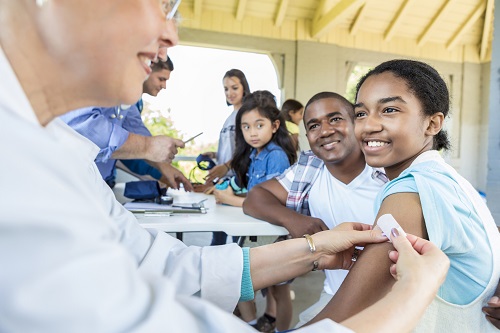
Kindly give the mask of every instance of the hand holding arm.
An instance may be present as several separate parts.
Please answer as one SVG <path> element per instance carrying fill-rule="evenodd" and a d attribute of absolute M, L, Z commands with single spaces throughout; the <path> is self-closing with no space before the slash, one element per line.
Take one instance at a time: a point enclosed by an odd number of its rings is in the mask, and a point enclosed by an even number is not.
<path fill-rule="evenodd" d="M 271 179 L 253 187 L 248 194 L 246 199 L 243 204 L 243 209 L 246 214 L 269 222 L 273 224 L 285 227 L 294 238 L 302 237 L 305 234 L 313 234 L 328 229 L 325 223 L 320 219 L 304 215 L 286 207 L 286 201 L 288 193 L 282 185 L 275 179 Z"/>
<path fill-rule="evenodd" d="M 325 318 L 329 318 L 337 322 L 341 322 L 364 310 L 383 298 L 389 293 L 395 282 L 389 271 L 392 262 L 387 258 L 388 251 L 393 250 L 393 245 L 387 242 L 380 244 L 370 244 L 365 247 L 355 264 L 350 270 L 346 278 L 332 299 L 325 307 L 311 322 L 315 322 Z M 391 213 L 404 230 L 409 233 L 422 237 L 427 237 L 425 225 L 418 195 L 414 193 L 396 193 L 385 198 L 379 211 L 378 216 L 387 213 Z"/>
<path fill-rule="evenodd" d="M 311 252 L 307 241 L 303 238 L 284 241 L 250 249 L 250 263 L 253 286 L 257 290 L 285 281 L 303 274 L 313 269 L 313 263 L 317 261 L 317 269 L 337 269 L 349 267 L 352 263 L 351 258 L 355 245 L 363 245 L 367 243 L 380 243 L 388 240 L 379 230 L 370 230 L 371 226 L 359 223 L 344 223 L 331 230 L 321 232 L 313 235 L 312 238 L 316 248 L 316 252 Z"/>
<path fill-rule="evenodd" d="M 397 251 L 390 251 L 389 258 L 397 264 L 391 265 L 390 272 L 397 281 L 389 293 L 379 301 L 357 314 L 342 322 L 343 325 L 359 333 L 367 332 L 407 332 L 414 328 L 427 307 L 436 295 L 438 289 L 445 279 L 450 263 L 446 255 L 433 244 L 427 240 L 408 234 L 408 236 L 392 235 L 393 244 Z"/>

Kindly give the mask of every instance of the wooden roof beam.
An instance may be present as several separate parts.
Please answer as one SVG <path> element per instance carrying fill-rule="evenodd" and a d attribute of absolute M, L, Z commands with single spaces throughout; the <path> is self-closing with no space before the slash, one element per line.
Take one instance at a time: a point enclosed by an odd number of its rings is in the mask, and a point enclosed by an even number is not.
<path fill-rule="evenodd" d="M 481 2 L 474 10 L 469 16 L 465 23 L 461 25 L 459 29 L 455 32 L 451 39 L 448 42 L 446 46 L 447 49 L 450 50 L 456 46 L 460 41 L 463 36 L 473 25 L 479 18 L 483 13 L 485 11 L 486 5 L 484 2 Z"/>
<path fill-rule="evenodd" d="M 289 0 L 281 0 L 279 4 L 278 11 L 275 20 L 275 25 L 276 27 L 280 27 L 282 24 L 284 20 L 285 16 L 288 6 Z"/>
<path fill-rule="evenodd" d="M 327 0 L 320 0 L 320 2 L 317 7 L 312 21 L 315 22 L 317 22 L 322 15 L 325 5 Z"/>
<path fill-rule="evenodd" d="M 350 27 L 349 32 L 351 35 L 355 35 L 357 32 L 365 16 L 368 11 L 366 9 L 366 3 L 362 5 L 358 12 Z"/>
<path fill-rule="evenodd" d="M 247 2 L 247 0 L 239 0 L 238 3 L 236 15 L 236 19 L 239 21 L 243 20 L 245 13 L 246 6 Z"/>
<path fill-rule="evenodd" d="M 452 0 L 447 0 L 442 6 L 437 13 L 432 19 L 430 23 L 426 26 L 423 32 L 420 36 L 417 41 L 417 45 L 420 47 L 424 45 L 428 40 L 431 35 L 432 32 L 436 26 L 442 19 L 450 6 L 452 4 Z"/>
<path fill-rule="evenodd" d="M 353 10 L 365 3 L 365 0 L 342 0 L 331 9 L 331 10 L 318 20 L 312 24 L 311 34 L 313 38 L 318 38 L 325 33 L 332 27 L 342 18 L 343 14 L 345 14 L 351 10 Z"/>
<path fill-rule="evenodd" d="M 203 3 L 203 0 L 194 0 L 193 4 L 193 8 L 194 16 L 196 17 L 200 17 L 201 15 Z"/>
<path fill-rule="evenodd" d="M 413 0 L 405 0 L 400 7 L 398 11 L 387 29 L 384 34 L 384 41 L 388 41 L 393 38 L 394 35 L 399 28 L 405 17 Z"/>
<path fill-rule="evenodd" d="M 489 44 L 489 39 L 491 32 L 493 19 L 494 4 L 494 0 L 487 0 L 486 11 L 483 28 L 481 40 L 480 51 L 480 60 L 485 60 L 485 59 Z"/>

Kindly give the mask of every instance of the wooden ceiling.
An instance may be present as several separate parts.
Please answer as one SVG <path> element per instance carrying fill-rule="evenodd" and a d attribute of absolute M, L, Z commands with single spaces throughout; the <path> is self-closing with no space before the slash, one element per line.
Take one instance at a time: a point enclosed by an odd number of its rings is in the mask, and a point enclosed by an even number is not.
<path fill-rule="evenodd" d="M 422 48 L 438 45 L 446 52 L 453 52 L 465 46 L 477 53 L 477 61 L 483 62 L 489 60 L 492 35 L 494 0 L 183 0 L 180 7 L 181 14 L 184 18 L 182 25 L 189 27 L 223 32 L 292 40 L 307 40 L 337 43 L 332 36 L 346 35 L 343 40 L 374 39 L 383 43 L 398 41 L 415 48 Z"/>

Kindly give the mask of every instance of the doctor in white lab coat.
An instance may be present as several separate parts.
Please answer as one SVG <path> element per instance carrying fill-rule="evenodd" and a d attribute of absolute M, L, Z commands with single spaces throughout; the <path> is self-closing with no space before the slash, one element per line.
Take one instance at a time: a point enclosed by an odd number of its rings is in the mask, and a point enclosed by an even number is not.
<path fill-rule="evenodd" d="M 310 239 L 296 239 L 249 250 L 232 244 L 218 247 L 189 247 L 164 233 L 141 228 L 131 214 L 118 204 L 93 163 L 98 148 L 55 118 L 71 110 L 90 105 L 107 106 L 135 102 L 141 93 L 142 82 L 149 73 L 149 61 L 154 58 L 159 48 L 174 46 L 178 40 L 174 3 L 160 0 L 0 0 L 0 137 L 3 159 L 0 165 L 0 332 L 252 332 L 252 328 L 230 314 L 238 300 L 253 297 L 253 291 L 305 273 L 313 268 L 345 268 L 350 265 L 354 243 L 387 241 L 379 231 L 370 231 L 358 224 L 348 224 L 339 229 L 316 234 Z M 348 332 L 352 329 L 364 332 L 407 329 L 412 327 L 434 295 L 447 270 L 447 258 L 428 242 L 410 237 L 414 250 L 405 237 L 394 237 L 399 256 L 393 252 L 392 259 L 397 262 L 397 282 L 393 291 L 378 303 L 340 325 L 328 319 L 303 329 L 299 332 Z M 405 308 L 405 316 L 392 318 L 383 311 Z M 429 266 L 436 273 L 428 277 Z M 415 292 L 425 284 L 425 292 Z M 352 231 L 353 226 L 366 231 Z M 370 326 L 363 324 L 368 318 Z"/>

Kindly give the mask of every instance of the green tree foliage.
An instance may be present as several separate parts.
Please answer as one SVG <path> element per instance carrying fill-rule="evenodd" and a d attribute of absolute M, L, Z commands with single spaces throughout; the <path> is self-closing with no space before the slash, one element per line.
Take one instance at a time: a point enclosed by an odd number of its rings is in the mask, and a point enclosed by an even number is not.
<path fill-rule="evenodd" d="M 180 132 L 175 128 L 172 120 L 169 115 L 167 117 L 163 116 L 159 110 L 151 110 L 146 103 L 144 109 L 142 113 L 142 118 L 145 125 L 149 130 L 153 136 L 158 135 L 165 135 L 176 138 L 181 139 L 183 138 Z"/>
<path fill-rule="evenodd" d="M 187 139 L 184 134 L 174 127 L 174 123 L 170 116 L 170 108 L 168 111 L 167 116 L 158 110 L 152 110 L 146 102 L 142 113 L 142 118 L 145 125 L 153 136 L 156 135 L 165 135 L 183 140 Z M 218 143 L 199 143 L 199 137 L 188 143 L 184 149 L 179 150 L 178 156 L 192 157 L 196 158 L 201 152 L 216 151 L 217 149 Z M 180 160 L 172 163 L 172 165 L 182 171 L 185 176 L 189 177 L 192 182 L 203 182 L 203 178 L 206 176 L 207 172 L 196 168 L 196 161 L 186 161 Z"/>

